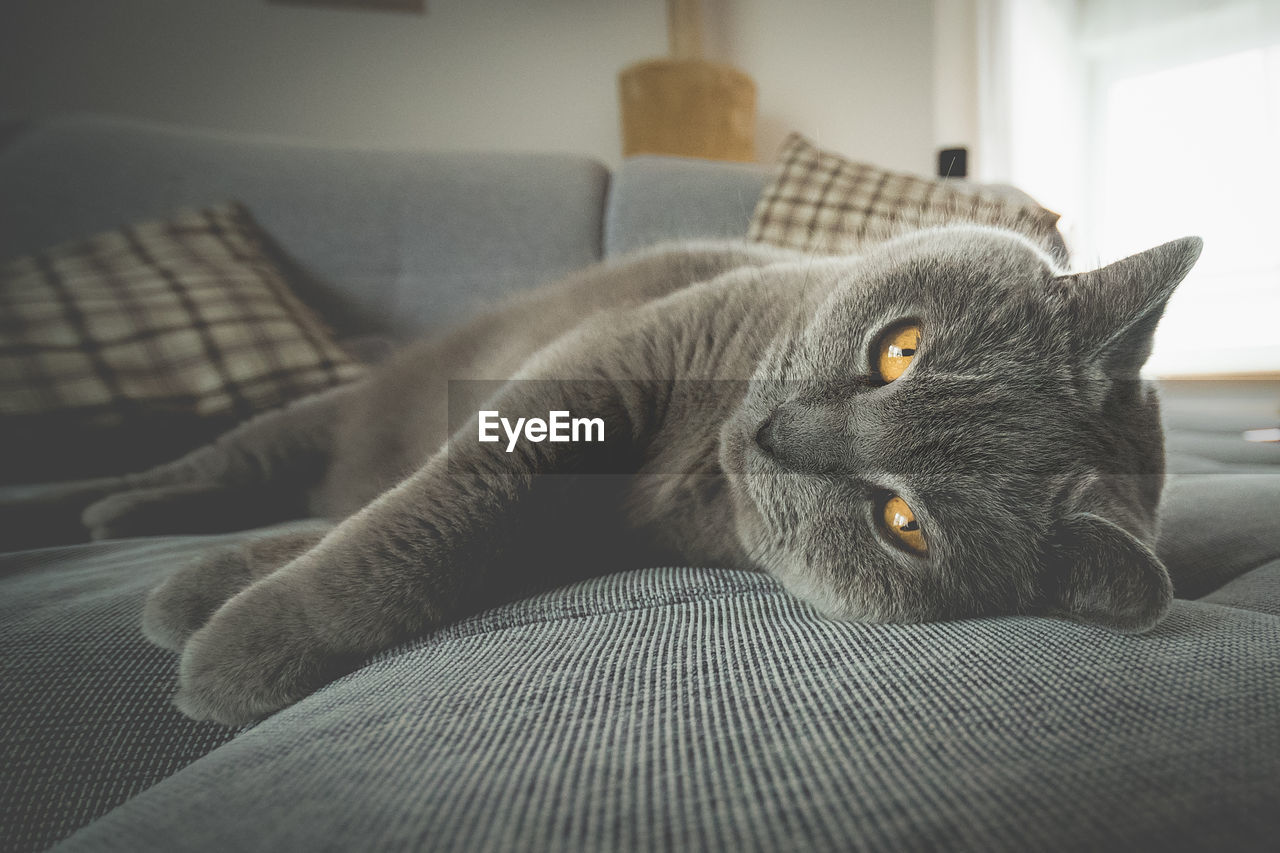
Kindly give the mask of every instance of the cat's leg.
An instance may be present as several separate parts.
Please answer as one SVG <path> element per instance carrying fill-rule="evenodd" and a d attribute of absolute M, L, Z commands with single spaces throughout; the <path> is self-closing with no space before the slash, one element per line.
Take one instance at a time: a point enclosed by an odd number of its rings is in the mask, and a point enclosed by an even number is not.
<path fill-rule="evenodd" d="M 504 442 L 479 443 L 475 417 L 417 472 L 342 523 L 316 547 L 232 597 L 187 642 L 181 659 L 178 707 L 190 716 L 236 726 L 285 707 L 360 663 L 370 655 L 428 631 L 483 605 L 485 582 L 510 552 L 512 534 L 540 504 L 541 488 L 558 488 L 569 478 L 540 476 L 618 469 L 619 461 L 637 458 L 638 445 L 654 433 L 663 394 L 656 383 L 592 381 L 586 382 L 512 382 L 498 394 L 492 407 L 512 416 L 563 410 L 600 417 L 606 426 L 603 443 L 519 443 L 508 453 Z M 579 375 L 586 360 L 600 356 L 598 344 L 585 352 L 567 346 L 560 350 L 562 375 Z M 609 329 L 624 359 L 640 345 Z M 625 375 L 617 362 L 587 375 Z M 575 525 L 565 519 L 566 536 Z M 556 375 L 555 363 L 543 375 Z"/>
<path fill-rule="evenodd" d="M 242 529 L 307 515 L 307 490 L 320 479 L 328 463 L 333 430 L 343 404 L 353 390 L 349 385 L 300 400 L 283 408 L 252 418 L 214 441 L 170 463 L 98 485 L 84 496 L 81 519 L 94 539 L 173 533 L 206 533 Z"/>
<path fill-rule="evenodd" d="M 29 487 L 14 487 L 6 490 L 5 496 L 0 498 L 0 552 L 83 542 L 88 539 L 88 532 L 81 521 L 81 514 L 88 504 L 128 487 L 123 477 L 108 477 L 96 479 Z"/>
<path fill-rule="evenodd" d="M 253 582 L 294 559 L 317 544 L 327 531 L 322 528 L 265 535 L 212 550 L 198 561 L 179 569 L 149 594 L 145 605 L 142 625 L 144 635 L 154 644 L 176 651 L 180 650 L 190 636 L 201 627 L 224 602 Z"/>
<path fill-rule="evenodd" d="M 173 532 L 192 534 L 215 533 L 247 528 L 289 517 L 297 507 L 297 499 L 283 498 L 267 488 L 237 488 L 216 483 L 197 482 L 126 490 L 114 493 L 95 502 L 83 512 L 82 521 L 93 540 L 113 539 Z"/>
<path fill-rule="evenodd" d="M 0 501 L 0 547 L 10 550 L 98 539 L 180 532 L 204 533 L 246 528 L 307 515 L 306 490 L 319 479 L 328 464 L 334 427 L 356 386 L 347 385 L 307 398 L 248 420 L 212 442 L 172 462 L 138 473 L 20 491 Z"/>

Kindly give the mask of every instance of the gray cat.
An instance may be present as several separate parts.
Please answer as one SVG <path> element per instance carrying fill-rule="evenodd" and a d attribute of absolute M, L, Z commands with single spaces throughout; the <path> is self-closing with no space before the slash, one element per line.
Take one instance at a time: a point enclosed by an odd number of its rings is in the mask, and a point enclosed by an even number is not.
<path fill-rule="evenodd" d="M 1158 622 L 1172 598 L 1169 576 L 1152 551 L 1164 464 L 1157 400 L 1137 377 L 1165 302 L 1199 256 L 1199 239 L 1177 240 L 1095 271 L 1069 275 L 1027 238 L 999 229 L 958 225 L 901 235 L 858 257 L 817 258 L 746 244 L 695 244 L 653 251 L 583 272 L 560 284 L 525 294 L 447 336 L 408 348 L 366 379 L 252 420 L 177 462 L 113 482 L 82 516 L 96 538 L 253 525 L 309 514 L 342 521 L 328 531 L 267 534 L 178 570 L 148 598 L 142 627 L 151 641 L 182 652 L 177 706 L 190 716 L 236 726 L 285 707 L 375 653 L 501 599 L 525 583 L 661 562 L 730 566 L 764 571 L 833 618 L 901 622 L 1005 614 L 1050 614 L 1132 632 Z"/>

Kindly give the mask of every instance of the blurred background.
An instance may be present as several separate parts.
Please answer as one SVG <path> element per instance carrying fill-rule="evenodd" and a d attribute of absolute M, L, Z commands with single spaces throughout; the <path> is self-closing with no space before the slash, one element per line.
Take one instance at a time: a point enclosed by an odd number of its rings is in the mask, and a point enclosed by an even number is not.
<path fill-rule="evenodd" d="M 933 175 L 941 148 L 965 148 L 969 178 L 1015 184 L 1058 213 L 1079 267 L 1104 262 L 1188 233 L 1206 237 L 1202 262 L 1170 305 L 1149 370 L 1163 375 L 1259 373 L 1280 371 L 1280 189 L 1272 162 L 1280 144 L 1280 4 L 1263 0 L 706 0 L 695 4 L 635 0 L 7 0 L 0 7 L 0 113 L 33 117 L 84 111 L 231 131 L 381 148 L 560 151 L 590 154 L 614 168 L 624 155 L 620 75 L 640 61 L 680 55 L 734 68 L 755 85 L 748 129 L 754 159 L 769 163 L 786 133 L 800 130 L 823 147 L 891 169 Z M 688 14 L 682 47 L 672 16 Z"/>

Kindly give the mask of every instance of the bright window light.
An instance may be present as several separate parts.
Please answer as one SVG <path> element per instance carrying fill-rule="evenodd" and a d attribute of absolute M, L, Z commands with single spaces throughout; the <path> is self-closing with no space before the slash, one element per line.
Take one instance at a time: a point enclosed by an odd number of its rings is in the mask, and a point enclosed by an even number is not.
<path fill-rule="evenodd" d="M 1113 260 L 1179 236 L 1198 234 L 1206 243 L 1200 262 L 1172 299 L 1157 333 L 1155 348 L 1145 372 L 1151 375 L 1216 374 L 1280 370 L 1280 112 L 1280 45 L 1108 80 L 1095 89 L 1098 136 L 1096 181 L 1093 194 L 1097 207 L 1096 248 L 1104 260 Z"/>

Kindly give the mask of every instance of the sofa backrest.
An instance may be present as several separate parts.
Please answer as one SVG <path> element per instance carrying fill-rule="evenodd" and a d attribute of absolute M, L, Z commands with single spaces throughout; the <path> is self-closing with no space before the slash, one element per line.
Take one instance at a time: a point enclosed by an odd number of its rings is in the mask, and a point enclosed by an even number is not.
<path fill-rule="evenodd" d="M 745 237 L 756 203 L 773 170 L 770 166 L 728 163 L 670 157 L 638 156 L 627 159 L 615 174 L 611 186 L 605 225 L 604 255 L 612 257 L 664 241 L 687 239 Z"/>
<path fill-rule="evenodd" d="M 301 297 L 317 307 L 342 335 L 383 332 L 404 336 L 452 322 L 510 291 L 556 277 L 600 259 L 609 170 L 591 158 L 556 154 L 411 152 L 337 148 L 74 115 L 29 124 L 13 133 L 0 151 L 0 261 L 130 223 L 167 216 L 176 209 L 234 199 L 243 202 L 299 269 Z"/>

